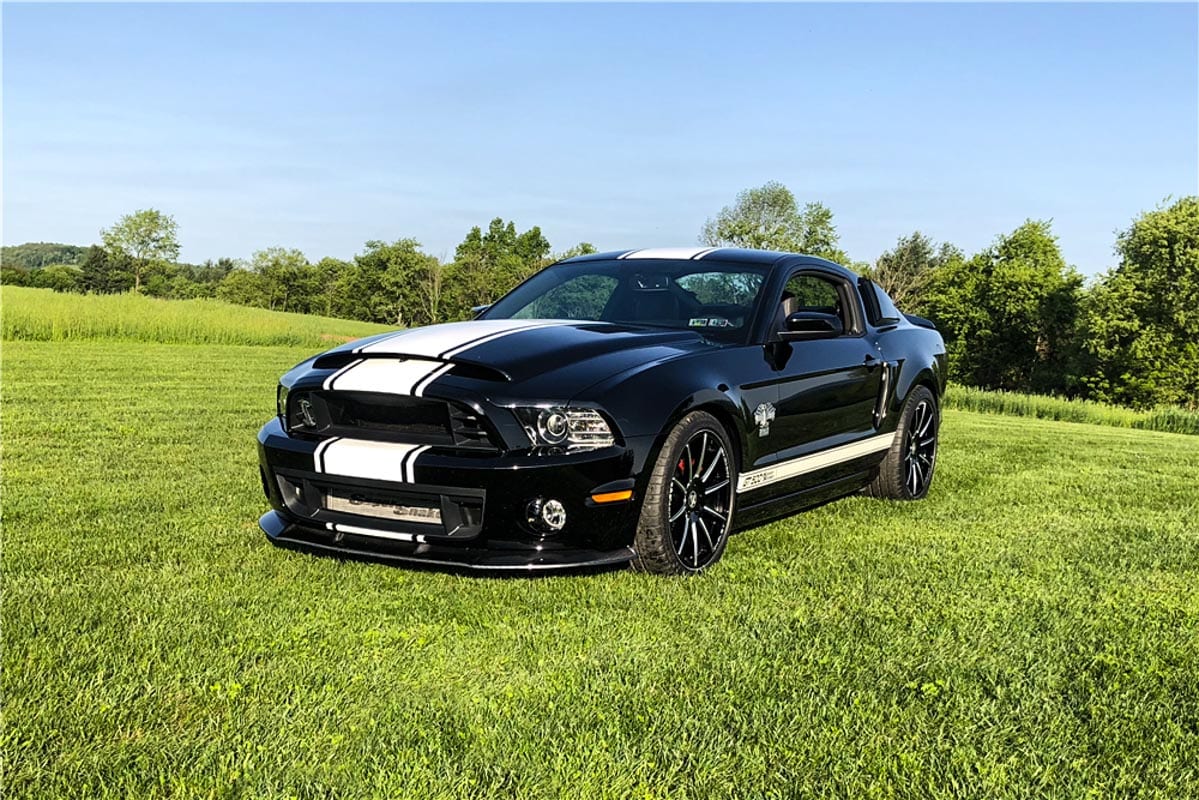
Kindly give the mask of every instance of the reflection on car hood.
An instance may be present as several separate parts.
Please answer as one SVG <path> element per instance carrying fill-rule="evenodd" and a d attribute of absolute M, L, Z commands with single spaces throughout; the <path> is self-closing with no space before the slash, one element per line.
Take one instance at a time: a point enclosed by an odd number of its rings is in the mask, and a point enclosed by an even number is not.
<path fill-rule="evenodd" d="M 458 384 L 469 379 L 489 383 L 488 394 L 568 399 L 586 387 L 625 370 L 654 363 L 715 346 L 696 331 L 606 323 L 551 320 L 480 320 L 423 327 L 364 339 L 341 346 L 317 359 L 318 367 L 324 362 L 335 364 L 354 356 L 370 358 L 421 358 L 477 367 L 477 371 L 458 370 L 438 380 Z"/>

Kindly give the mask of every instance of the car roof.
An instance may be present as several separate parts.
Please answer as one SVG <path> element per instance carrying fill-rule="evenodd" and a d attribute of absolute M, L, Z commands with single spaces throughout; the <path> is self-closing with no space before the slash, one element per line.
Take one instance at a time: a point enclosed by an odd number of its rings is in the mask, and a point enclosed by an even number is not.
<path fill-rule="evenodd" d="M 804 264 L 818 265 L 852 280 L 858 277 L 856 273 L 834 262 L 813 256 L 775 251 L 725 247 L 664 247 L 609 251 L 572 257 L 558 263 L 572 263 L 592 261 L 623 260 L 706 260 L 774 266 L 788 260 L 788 267 Z"/>

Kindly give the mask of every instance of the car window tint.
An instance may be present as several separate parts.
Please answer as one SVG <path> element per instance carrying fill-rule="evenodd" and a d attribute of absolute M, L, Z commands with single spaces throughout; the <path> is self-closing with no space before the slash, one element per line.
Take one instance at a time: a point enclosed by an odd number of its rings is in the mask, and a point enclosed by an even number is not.
<path fill-rule="evenodd" d="M 770 265 L 672 259 L 615 259 L 557 263 L 538 273 L 493 304 L 480 318 L 487 319 L 518 318 L 522 319 L 547 318 L 582 320 L 696 330 L 712 340 L 743 343 L 762 295 Z"/>
<path fill-rule="evenodd" d="M 698 303 L 706 305 L 724 304 L 741 305 L 751 305 L 762 284 L 763 276 L 755 273 L 721 272 L 702 272 L 681 276 L 675 282 L 679 287 L 693 295 Z"/>
<path fill-rule="evenodd" d="M 592 275 L 574 277 L 541 295 L 512 315 L 513 319 L 599 319 L 618 282 L 616 278 L 608 275 Z"/>
<path fill-rule="evenodd" d="M 788 282 L 784 291 L 784 302 L 789 305 L 788 314 L 797 311 L 816 311 L 831 314 L 841 315 L 841 301 L 836 285 L 831 281 L 815 275 L 805 274 L 793 276 Z"/>

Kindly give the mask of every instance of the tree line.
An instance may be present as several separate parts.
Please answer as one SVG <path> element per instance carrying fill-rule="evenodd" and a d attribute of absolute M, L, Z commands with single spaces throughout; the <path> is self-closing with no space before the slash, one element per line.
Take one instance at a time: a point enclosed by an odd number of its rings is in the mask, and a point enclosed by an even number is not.
<path fill-rule="evenodd" d="M 873 278 L 890 293 L 902 310 L 934 320 L 947 339 L 951 380 L 969 386 L 1094 399 L 1141 408 L 1165 404 L 1199 409 L 1199 196 L 1184 197 L 1142 214 L 1115 237 L 1116 266 L 1088 283 L 1064 260 L 1049 220 L 1029 220 L 970 256 L 951 243 L 938 243 L 916 230 L 872 262 L 854 261 L 841 249 L 832 212 L 818 201 L 800 205 L 791 191 L 777 182 L 743 191 L 701 227 L 699 239 L 704 244 L 801 252 L 828 258 Z M 423 251 L 417 240 L 369 241 L 351 261 L 325 257 L 314 264 L 299 250 L 276 247 L 257 252 L 246 262 L 225 258 L 197 265 L 178 262 L 177 228 L 172 217 L 152 209 L 129 214 L 101 233 L 101 244 L 85 247 L 39 243 L 3 248 L 0 272 L 3 282 L 69 291 L 103 293 L 134 291 L 165 298 L 212 297 L 241 305 L 410 326 L 468 318 L 472 307 L 490 303 L 529 275 L 561 258 L 596 251 L 588 242 L 556 254 L 538 226 L 519 232 L 514 222 L 496 218 L 485 228 L 472 227 L 447 263 Z"/>

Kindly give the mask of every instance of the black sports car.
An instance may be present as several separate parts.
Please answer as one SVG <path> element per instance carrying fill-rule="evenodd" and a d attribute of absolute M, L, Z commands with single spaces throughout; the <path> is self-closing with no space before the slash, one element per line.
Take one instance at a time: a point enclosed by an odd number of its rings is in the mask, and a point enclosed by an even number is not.
<path fill-rule="evenodd" d="M 901 314 L 880 287 L 831 262 L 801 255 L 722 248 L 665 248 L 581 256 L 546 267 L 469 321 L 404 330 L 357 341 L 308 359 L 284 375 L 278 388 L 278 415 L 258 433 L 262 483 L 272 508 L 259 523 L 276 544 L 349 556 L 484 569 L 539 570 L 631 562 L 638 569 L 662 573 L 696 573 L 720 559 L 731 532 L 863 489 L 876 496 L 906 500 L 924 497 L 933 478 L 946 367 L 943 339 L 926 320 Z"/>

